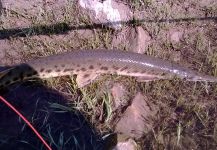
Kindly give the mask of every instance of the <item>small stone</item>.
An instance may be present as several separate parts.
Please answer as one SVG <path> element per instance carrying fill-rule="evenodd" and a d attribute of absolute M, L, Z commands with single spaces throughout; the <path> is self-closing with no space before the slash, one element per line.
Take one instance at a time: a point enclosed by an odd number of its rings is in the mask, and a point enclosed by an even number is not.
<path fill-rule="evenodd" d="M 169 31 L 169 39 L 170 39 L 172 43 L 176 43 L 180 42 L 180 41 L 183 37 L 183 31 L 173 29 Z"/>
<path fill-rule="evenodd" d="M 118 142 L 117 145 L 111 150 L 136 150 L 137 145 L 135 141 L 131 139 L 126 140 L 128 141 Z"/>
<path fill-rule="evenodd" d="M 112 93 L 113 99 L 114 109 L 116 109 L 121 106 L 122 106 L 123 102 L 124 102 L 124 98 L 126 94 L 126 90 L 125 90 L 124 86 L 118 83 L 114 84 L 111 90 L 111 95 Z"/>

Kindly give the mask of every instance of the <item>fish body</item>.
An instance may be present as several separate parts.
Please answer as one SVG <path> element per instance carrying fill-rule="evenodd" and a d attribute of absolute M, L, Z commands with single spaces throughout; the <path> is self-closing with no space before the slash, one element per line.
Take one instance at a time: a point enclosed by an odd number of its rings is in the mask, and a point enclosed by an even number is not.
<path fill-rule="evenodd" d="M 190 69 L 186 68 L 174 63 L 153 57 L 141 54 L 131 52 L 116 50 L 83 50 L 68 52 L 32 60 L 22 64 L 19 64 L 1 73 L 0 74 L 0 86 L 6 86 L 14 82 L 20 81 L 26 79 L 37 77 L 42 78 L 46 78 L 69 75 L 77 74 L 77 82 L 79 85 L 79 87 L 83 87 L 98 76 L 102 74 L 113 74 L 131 76 L 137 77 L 141 81 L 145 81 L 161 79 L 171 79 L 177 77 L 191 81 L 198 81 L 217 82 L 217 78 L 212 76 L 203 75 Z"/>

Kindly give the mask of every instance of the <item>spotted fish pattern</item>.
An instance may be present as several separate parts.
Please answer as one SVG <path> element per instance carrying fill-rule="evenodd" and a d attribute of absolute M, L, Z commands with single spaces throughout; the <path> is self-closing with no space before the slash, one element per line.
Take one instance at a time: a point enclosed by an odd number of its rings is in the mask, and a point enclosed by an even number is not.
<path fill-rule="evenodd" d="M 204 75 L 187 68 L 171 62 L 153 57 L 141 54 L 131 52 L 116 50 L 107 50 L 101 49 L 99 50 L 83 50 L 68 52 L 51 56 L 41 58 L 29 61 L 25 63 L 16 65 L 7 70 L 0 72 L 0 86 L 4 87 L 13 83 L 19 81 L 27 80 L 33 78 L 46 78 L 62 76 L 71 75 L 77 75 L 77 82 L 79 87 L 82 87 L 88 84 L 92 81 L 96 79 L 99 75 L 106 74 L 113 74 L 131 76 L 136 77 L 140 81 L 146 81 L 162 79 L 172 79 L 176 77 L 190 81 L 198 81 L 217 82 L 217 78 L 212 76 Z"/>

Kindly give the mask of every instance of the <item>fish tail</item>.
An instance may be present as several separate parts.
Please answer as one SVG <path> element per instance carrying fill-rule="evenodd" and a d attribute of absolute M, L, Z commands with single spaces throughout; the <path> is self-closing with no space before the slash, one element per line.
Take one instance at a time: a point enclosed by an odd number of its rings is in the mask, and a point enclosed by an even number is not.
<path fill-rule="evenodd" d="M 0 88 L 4 88 L 7 84 L 10 84 L 10 80 L 9 77 L 11 73 L 11 72 L 13 69 L 14 68 L 10 68 L 5 70 L 4 70 L 0 72 Z"/>
<path fill-rule="evenodd" d="M 25 80 L 26 79 L 32 78 L 33 76 L 37 75 L 37 72 L 29 66 L 26 64 L 20 64 L 22 65 L 15 66 L 0 72 L 0 88 L 4 88 L 14 83 Z"/>

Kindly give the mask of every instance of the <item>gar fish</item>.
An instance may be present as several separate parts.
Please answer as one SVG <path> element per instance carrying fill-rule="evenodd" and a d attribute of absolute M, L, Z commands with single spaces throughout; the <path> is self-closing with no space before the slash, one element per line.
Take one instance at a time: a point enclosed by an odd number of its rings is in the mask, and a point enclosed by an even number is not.
<path fill-rule="evenodd" d="M 146 81 L 164 79 L 172 79 L 176 77 L 190 81 L 198 81 L 217 82 L 217 78 L 212 76 L 205 75 L 171 62 L 153 57 L 135 53 L 131 52 L 116 50 L 105 50 L 102 49 L 98 50 L 81 50 L 69 52 L 64 53 L 41 58 L 29 61 L 25 63 L 16 65 L 7 70 L 0 72 L 0 86 L 4 87 L 12 83 L 37 77 L 42 78 L 46 78 L 69 75 L 77 75 L 76 82 L 77 80 L 78 87 L 83 87 L 91 82 L 96 79 L 96 77 L 102 74 L 113 74 L 131 76 L 136 77 L 140 81 Z"/>

